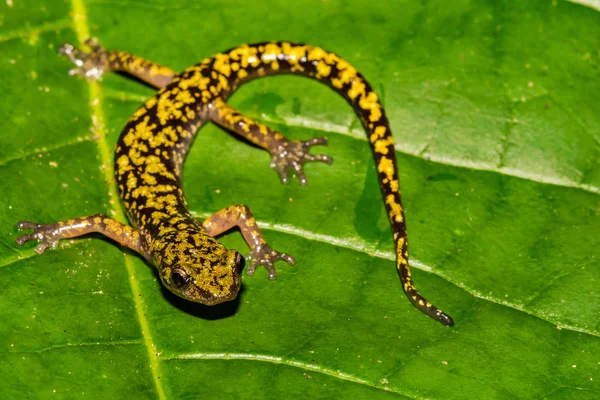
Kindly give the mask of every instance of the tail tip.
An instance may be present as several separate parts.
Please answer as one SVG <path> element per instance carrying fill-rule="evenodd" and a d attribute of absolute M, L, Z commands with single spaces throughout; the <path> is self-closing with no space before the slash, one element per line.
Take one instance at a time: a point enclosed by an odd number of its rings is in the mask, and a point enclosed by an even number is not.
<path fill-rule="evenodd" d="M 443 324 L 447 326 L 452 326 L 454 323 L 453 319 L 448 315 L 442 312 L 436 319 Z"/>

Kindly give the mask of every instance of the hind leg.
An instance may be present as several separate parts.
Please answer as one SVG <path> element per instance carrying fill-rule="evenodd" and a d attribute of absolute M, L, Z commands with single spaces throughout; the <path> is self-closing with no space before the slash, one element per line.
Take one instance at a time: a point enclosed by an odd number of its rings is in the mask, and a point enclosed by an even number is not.
<path fill-rule="evenodd" d="M 70 70 L 70 75 L 79 75 L 88 79 L 99 80 L 105 71 L 124 72 L 137 78 L 158 89 L 162 88 L 168 85 L 177 74 L 173 71 L 160 65 L 125 52 L 121 51 L 107 51 L 94 39 L 90 38 L 84 43 L 92 50 L 88 52 L 83 51 L 68 43 L 63 44 L 59 49 L 59 53 L 67 56 L 76 67 Z"/>
<path fill-rule="evenodd" d="M 303 164 L 310 161 L 319 161 L 331 164 L 334 160 L 329 156 L 323 154 L 313 155 L 309 152 L 310 147 L 316 145 L 327 145 L 327 140 L 324 136 L 305 141 L 298 141 L 288 139 L 278 132 L 262 124 L 244 116 L 239 112 L 225 103 L 222 99 L 215 99 L 209 114 L 209 119 L 219 125 L 239 135 L 252 143 L 269 151 L 272 157 L 270 167 L 276 169 L 280 176 L 282 183 L 289 183 L 289 170 L 294 171 L 302 185 L 306 185 L 308 181 L 303 170 Z"/>

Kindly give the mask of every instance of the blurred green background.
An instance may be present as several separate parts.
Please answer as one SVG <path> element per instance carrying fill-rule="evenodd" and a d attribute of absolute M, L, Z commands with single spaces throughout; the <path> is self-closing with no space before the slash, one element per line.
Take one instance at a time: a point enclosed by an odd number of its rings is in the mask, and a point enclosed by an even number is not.
<path fill-rule="evenodd" d="M 0 4 L 0 203 L 0 398 L 240 398 L 593 399 L 600 398 L 600 279 L 598 241 L 600 230 L 600 8 L 560 1 L 313 1 L 224 1 L 8 0 Z M 424 295 L 455 318 L 456 325 L 449 329 L 423 315 L 405 299 L 394 267 L 392 237 L 383 207 L 372 156 L 359 120 L 340 96 L 318 82 L 286 75 L 250 82 L 229 101 L 246 114 L 298 139 L 328 135 L 334 165 L 310 164 L 306 168 L 310 185 L 281 185 L 266 153 L 248 146 L 211 124 L 201 130 L 185 165 L 184 186 L 191 209 L 201 218 L 229 204 L 246 203 L 251 207 L 273 247 L 297 256 L 297 266 L 278 265 L 278 281 L 270 282 L 264 269 L 245 279 L 239 300 L 213 309 L 181 301 L 163 290 L 151 268 L 136 255 L 100 238 L 73 240 L 38 257 L 33 244 L 17 247 L 15 222 L 22 219 L 49 222 L 100 212 L 124 218 L 112 181 L 112 150 L 125 120 L 154 91 L 115 74 L 97 84 L 67 76 L 70 64 L 55 53 L 65 40 L 77 45 L 92 34 L 107 48 L 125 50 L 179 70 L 218 52 L 249 41 L 286 40 L 310 43 L 338 53 L 365 75 L 383 100 L 396 140 L 415 282 Z M 226 246 L 248 251 L 238 232 L 225 237 Z"/>

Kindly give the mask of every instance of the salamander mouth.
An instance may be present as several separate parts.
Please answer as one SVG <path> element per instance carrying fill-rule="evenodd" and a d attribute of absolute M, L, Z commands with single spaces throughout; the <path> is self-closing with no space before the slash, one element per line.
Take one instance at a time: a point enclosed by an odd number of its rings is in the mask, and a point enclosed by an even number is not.
<path fill-rule="evenodd" d="M 227 295 L 222 295 L 206 291 L 202 289 L 196 288 L 193 292 L 185 293 L 181 297 L 193 302 L 198 303 L 209 306 L 211 306 L 230 301 L 234 300 L 237 296 L 239 292 L 241 286 L 241 282 L 236 279 L 235 283 L 231 286 L 227 292 Z"/>
<path fill-rule="evenodd" d="M 237 291 L 228 296 L 213 296 L 195 299 L 194 302 L 195 302 L 209 306 L 215 305 L 226 302 L 234 300 L 237 296 Z"/>

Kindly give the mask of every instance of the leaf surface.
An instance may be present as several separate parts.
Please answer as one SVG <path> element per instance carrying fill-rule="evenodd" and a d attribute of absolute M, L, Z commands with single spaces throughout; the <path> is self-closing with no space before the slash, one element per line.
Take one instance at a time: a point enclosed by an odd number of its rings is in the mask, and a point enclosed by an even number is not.
<path fill-rule="evenodd" d="M 85 0 L 9 1 L 0 4 L 0 186 L 3 194 L 0 245 L 0 353 L 0 398 L 195 398 L 206 395 L 235 398 L 330 397 L 435 399 L 504 398 L 591 399 L 600 397 L 600 275 L 597 238 L 600 234 L 600 79 L 600 14 L 594 9 L 563 1 L 480 2 L 462 1 L 254 1 L 252 7 L 241 1 L 186 2 Z M 214 125 L 205 126 L 197 137 L 184 169 L 184 188 L 191 208 L 201 219 L 226 206 L 241 203 L 249 204 L 273 247 L 297 256 L 297 266 L 279 265 L 277 282 L 268 281 L 264 269 L 245 279 L 238 301 L 210 309 L 180 300 L 163 289 L 152 269 L 134 254 L 98 237 L 74 240 L 38 257 L 31 244 L 17 247 L 15 223 L 23 219 L 47 223 L 100 212 L 124 219 L 112 177 L 112 149 L 126 120 L 154 91 L 117 75 L 107 75 L 100 84 L 68 77 L 69 64 L 55 54 L 62 42 L 78 43 L 92 34 L 107 48 L 125 50 L 179 70 L 217 52 L 248 42 L 281 39 L 318 45 L 342 55 L 367 77 L 384 102 L 397 143 L 403 201 L 406 210 L 414 278 L 420 292 L 455 318 L 455 327 L 447 328 L 422 315 L 404 298 L 394 265 L 392 236 L 386 217 L 367 140 L 358 119 L 340 96 L 317 82 L 287 75 L 249 82 L 229 102 L 246 114 L 296 139 L 329 136 L 334 165 L 307 165 L 308 187 L 280 184 L 266 153 L 238 141 Z M 229 248 L 247 249 L 238 232 L 222 239 Z"/>

